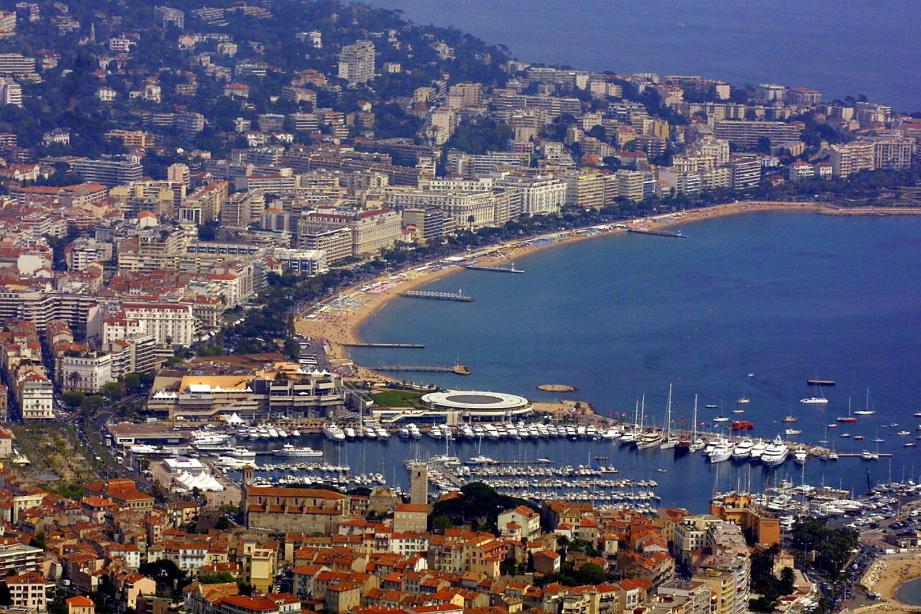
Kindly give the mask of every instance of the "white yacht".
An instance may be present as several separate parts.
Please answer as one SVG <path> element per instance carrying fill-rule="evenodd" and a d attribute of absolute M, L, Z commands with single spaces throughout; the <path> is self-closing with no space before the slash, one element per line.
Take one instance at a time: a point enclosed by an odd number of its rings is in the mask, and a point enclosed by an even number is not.
<path fill-rule="evenodd" d="M 769 466 L 778 466 L 782 464 L 786 461 L 789 454 L 789 449 L 783 441 L 778 435 L 766 448 L 761 457 L 762 462 Z"/>
<path fill-rule="evenodd" d="M 345 440 L 346 436 L 342 429 L 334 423 L 332 422 L 324 424 L 323 431 L 326 438 L 332 441 L 340 442 Z"/>
<path fill-rule="evenodd" d="M 759 439 L 756 443 L 754 443 L 749 453 L 749 457 L 752 461 L 756 461 L 760 460 L 767 446 L 763 441 Z"/>
<path fill-rule="evenodd" d="M 751 439 L 745 438 L 734 447 L 732 454 L 733 460 L 745 460 L 750 458 L 751 451 L 754 446 L 754 443 Z"/>
<path fill-rule="evenodd" d="M 237 447 L 228 451 L 226 455 L 229 457 L 231 457 L 243 460 L 255 460 L 256 456 L 256 452 L 242 447 Z"/>
<path fill-rule="evenodd" d="M 309 447 L 296 447 L 290 444 L 284 444 L 281 449 L 274 450 L 274 456 L 308 457 L 323 457 L 323 451 L 315 450 Z"/>
<path fill-rule="evenodd" d="M 828 400 L 824 397 L 820 397 L 810 396 L 812 397 L 807 397 L 800 400 L 800 403 L 806 405 L 823 405 L 823 406 L 828 404 Z"/>
<path fill-rule="evenodd" d="M 709 463 L 717 463 L 727 461 L 732 457 L 733 447 L 729 441 L 721 437 L 716 443 L 709 453 Z"/>
<path fill-rule="evenodd" d="M 640 435 L 636 443 L 638 449 L 647 449 L 659 446 L 663 440 L 662 436 L 658 431 L 652 430 L 654 431 L 649 431 Z"/>
<path fill-rule="evenodd" d="M 801 465 L 805 464 L 808 454 L 805 448 L 800 445 L 794 450 L 793 454 L 794 460 L 796 464 Z"/>

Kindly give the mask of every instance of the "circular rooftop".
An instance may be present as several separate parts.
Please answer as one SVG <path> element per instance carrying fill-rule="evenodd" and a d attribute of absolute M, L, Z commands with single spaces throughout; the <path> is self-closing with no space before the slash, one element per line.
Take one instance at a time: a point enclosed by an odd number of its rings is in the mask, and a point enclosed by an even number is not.
<path fill-rule="evenodd" d="M 503 412 L 510 411 L 515 412 L 529 409 L 529 401 L 523 397 L 505 393 L 478 391 L 440 391 L 424 395 L 421 400 L 425 405 L 433 409 L 454 410 L 473 412 Z"/>

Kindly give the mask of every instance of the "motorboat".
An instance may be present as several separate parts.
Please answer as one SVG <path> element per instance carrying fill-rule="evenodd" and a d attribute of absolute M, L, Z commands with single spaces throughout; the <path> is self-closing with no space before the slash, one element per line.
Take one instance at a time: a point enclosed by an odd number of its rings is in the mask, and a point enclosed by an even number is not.
<path fill-rule="evenodd" d="M 782 464 L 786 461 L 790 451 L 779 435 L 768 445 L 767 445 L 761 457 L 762 462 L 768 466 L 778 466 Z"/>
<path fill-rule="evenodd" d="M 274 450 L 274 456 L 306 457 L 323 457 L 323 452 L 309 447 L 296 447 L 290 444 L 284 444 L 281 449 Z"/>
<path fill-rule="evenodd" d="M 733 446 L 727 439 L 720 439 L 709 454 L 709 463 L 717 463 L 727 461 L 732 457 L 733 451 Z"/>
<path fill-rule="evenodd" d="M 754 443 L 749 453 L 749 457 L 752 461 L 756 461 L 760 460 L 767 446 L 761 439 Z"/>
<path fill-rule="evenodd" d="M 754 446 L 754 443 L 751 439 L 745 438 L 734 447 L 732 454 L 732 460 L 745 460 L 750 458 L 751 451 Z"/>
<path fill-rule="evenodd" d="M 340 442 L 346 440 L 346 435 L 342 429 L 334 423 L 331 422 L 324 424 L 323 431 L 325 437 L 331 441 Z"/>
<path fill-rule="evenodd" d="M 793 453 L 794 461 L 797 464 L 801 465 L 805 464 L 808 456 L 808 452 L 806 450 L 803 446 L 797 446 Z"/>

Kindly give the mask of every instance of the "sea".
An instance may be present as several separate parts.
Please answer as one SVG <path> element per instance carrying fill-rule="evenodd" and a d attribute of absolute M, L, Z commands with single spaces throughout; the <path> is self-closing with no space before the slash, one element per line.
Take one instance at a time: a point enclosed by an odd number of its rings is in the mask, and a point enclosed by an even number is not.
<path fill-rule="evenodd" d="M 694 395 L 699 397 L 698 421 L 703 430 L 718 431 L 717 415 L 754 422 L 753 437 L 771 439 L 793 425 L 803 434 L 784 438 L 814 445 L 824 440 L 840 453 L 871 451 L 893 454 L 874 462 L 851 457 L 825 462 L 811 457 L 803 469 L 791 462 L 776 470 L 746 463 L 708 464 L 700 454 L 676 458 L 671 451 L 635 451 L 611 442 L 540 441 L 461 443 L 449 451 L 466 459 L 478 453 L 502 460 L 531 461 L 543 456 L 562 464 L 613 464 L 625 478 L 657 480 L 663 504 L 704 511 L 712 493 L 742 487 L 757 491 L 785 479 L 846 488 L 860 494 L 879 481 L 921 479 L 921 447 L 904 447 L 921 435 L 914 412 L 921 410 L 921 217 L 841 216 L 776 211 L 745 214 L 687 223 L 678 228 L 688 236 L 680 239 L 630 234 L 608 235 L 538 251 L 514 263 L 526 273 L 517 275 L 461 270 L 426 287 L 470 294 L 476 301 L 467 303 L 397 298 L 366 322 L 360 332 L 365 341 L 422 343 L 422 350 L 353 349 L 352 357 L 361 364 L 468 365 L 472 375 L 401 373 L 393 376 L 452 389 L 498 391 L 523 395 L 534 401 L 577 399 L 589 402 L 597 413 L 633 423 L 636 400 L 645 397 L 646 423 L 663 424 L 669 385 L 673 387 L 673 416 L 680 425 L 690 425 Z M 409 456 L 444 454 L 444 444 L 426 437 L 416 447 L 399 440 L 327 446 L 327 461 L 347 461 L 354 470 L 380 472 L 402 486 L 409 480 L 401 464 Z M 877 412 L 850 425 L 836 422 L 851 410 L 871 408 Z M 547 383 L 572 384 L 577 392 L 561 394 L 539 392 L 536 386 Z M 826 408 L 801 404 L 799 400 L 820 392 L 830 400 Z M 818 390 L 805 384 L 810 378 L 833 379 L 837 385 Z M 792 414 L 796 425 L 781 422 Z M 751 403 L 737 406 L 743 396 Z"/>
<path fill-rule="evenodd" d="M 456 27 L 494 44 L 505 43 L 514 57 L 532 62 L 629 73 L 690 74 L 722 79 L 736 85 L 767 82 L 818 88 L 827 100 L 861 94 L 905 112 L 921 111 L 921 80 L 917 79 L 916 68 L 921 62 L 921 45 L 917 45 L 917 33 L 921 28 L 921 15 L 914 0 L 853 0 L 843 3 L 832 0 L 535 0 L 369 0 L 368 4 L 401 10 L 414 23 Z"/>

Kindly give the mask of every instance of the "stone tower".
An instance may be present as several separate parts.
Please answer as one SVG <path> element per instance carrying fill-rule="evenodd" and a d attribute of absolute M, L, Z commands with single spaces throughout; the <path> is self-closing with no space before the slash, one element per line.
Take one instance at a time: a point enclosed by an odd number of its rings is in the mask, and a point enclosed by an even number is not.
<path fill-rule="evenodd" d="M 410 504 L 428 504 L 428 476 L 426 463 L 412 463 L 410 469 L 411 473 Z"/>

